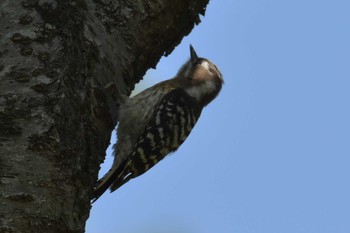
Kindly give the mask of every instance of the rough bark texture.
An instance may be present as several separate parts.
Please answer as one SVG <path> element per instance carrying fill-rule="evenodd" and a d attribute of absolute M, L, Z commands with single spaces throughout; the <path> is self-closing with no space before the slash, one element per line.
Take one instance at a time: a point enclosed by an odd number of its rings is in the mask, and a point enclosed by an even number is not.
<path fill-rule="evenodd" d="M 163 54 L 169 54 L 185 35 L 191 31 L 195 23 L 199 23 L 199 13 L 204 13 L 208 0 L 193 1 L 189 0 L 134 0 L 77 0 L 73 1 L 61 0 L 0 0 L 0 178 L 0 233 L 11 232 L 49 232 L 56 233 L 84 232 L 85 222 L 89 215 L 90 205 L 90 195 L 98 174 L 99 164 L 103 161 L 111 132 L 117 121 L 117 108 L 122 94 L 128 95 L 135 85 L 142 77 L 148 68 L 154 67 Z"/>

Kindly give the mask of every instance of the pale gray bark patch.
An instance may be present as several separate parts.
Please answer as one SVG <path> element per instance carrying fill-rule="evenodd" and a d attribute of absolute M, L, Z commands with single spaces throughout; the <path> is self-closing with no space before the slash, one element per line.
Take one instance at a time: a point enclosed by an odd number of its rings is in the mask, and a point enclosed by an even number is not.
<path fill-rule="evenodd" d="M 62 0 L 1 0 L 0 5 L 0 233 L 11 232 L 83 232 L 90 208 L 90 195 L 97 178 L 99 165 L 103 160 L 110 138 L 110 134 L 116 124 L 118 104 L 124 96 L 129 95 L 134 86 L 143 76 L 149 67 L 155 67 L 162 54 L 169 54 L 184 36 L 188 34 L 199 20 L 198 13 L 203 13 L 208 0 L 193 1 L 187 0 L 174 1 L 170 0 L 147 1 L 79 0 L 74 1 Z"/>

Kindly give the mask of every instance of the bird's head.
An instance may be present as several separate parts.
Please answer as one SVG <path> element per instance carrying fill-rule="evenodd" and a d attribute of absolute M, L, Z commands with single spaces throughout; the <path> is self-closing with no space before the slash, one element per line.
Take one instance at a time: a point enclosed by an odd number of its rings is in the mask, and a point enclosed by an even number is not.
<path fill-rule="evenodd" d="M 215 64 L 208 60 L 209 59 L 199 57 L 192 46 L 190 44 L 190 58 L 180 69 L 176 77 L 176 78 L 180 80 L 186 92 L 191 96 L 197 99 L 197 101 L 202 102 L 204 106 L 211 102 L 218 94 L 220 91 L 224 82 L 220 71 Z"/>

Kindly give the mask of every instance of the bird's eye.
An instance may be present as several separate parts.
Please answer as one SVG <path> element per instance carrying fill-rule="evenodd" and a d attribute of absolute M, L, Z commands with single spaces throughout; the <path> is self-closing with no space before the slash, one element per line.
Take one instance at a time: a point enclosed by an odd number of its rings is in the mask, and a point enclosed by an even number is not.
<path fill-rule="evenodd" d="M 200 58 L 199 60 L 198 58 L 195 62 L 196 66 L 197 65 L 201 64 Z"/>

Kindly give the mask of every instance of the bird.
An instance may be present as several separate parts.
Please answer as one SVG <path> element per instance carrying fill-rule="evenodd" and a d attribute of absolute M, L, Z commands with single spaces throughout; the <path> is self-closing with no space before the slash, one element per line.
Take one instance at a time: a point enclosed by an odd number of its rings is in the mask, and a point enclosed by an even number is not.
<path fill-rule="evenodd" d="M 204 107 L 217 97 L 222 88 L 224 81 L 221 73 L 217 66 L 207 59 L 198 56 L 192 45 L 190 45 L 190 57 L 182 66 L 174 77 L 168 80 L 159 83 L 145 90 L 133 97 L 127 99 L 120 105 L 119 110 L 117 134 L 117 141 L 113 147 L 114 161 L 112 166 L 108 172 L 96 183 L 92 196 L 92 204 L 109 188 L 112 193 L 130 180 L 143 174 L 164 158 L 169 154 L 176 151 L 187 138 L 198 120 Z"/>

